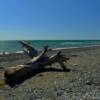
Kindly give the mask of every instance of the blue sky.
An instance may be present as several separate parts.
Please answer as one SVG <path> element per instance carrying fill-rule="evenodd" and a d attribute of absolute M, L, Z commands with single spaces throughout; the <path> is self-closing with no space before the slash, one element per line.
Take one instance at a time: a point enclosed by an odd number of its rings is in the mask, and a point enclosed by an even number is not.
<path fill-rule="evenodd" d="M 31 39 L 35 40 L 52 39 L 69 39 L 67 40 L 74 39 L 100 39 L 100 0 L 0 0 L 0 40 L 8 40 Z"/>

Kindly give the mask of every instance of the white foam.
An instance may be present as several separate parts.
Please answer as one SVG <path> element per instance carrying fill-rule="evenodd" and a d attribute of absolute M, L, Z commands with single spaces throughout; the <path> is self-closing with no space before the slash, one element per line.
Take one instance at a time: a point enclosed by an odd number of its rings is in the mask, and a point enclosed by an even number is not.
<path fill-rule="evenodd" d="M 23 51 L 17 51 L 13 52 L 0 52 L 0 55 L 5 55 L 16 54 L 21 54 L 25 52 Z"/>
<path fill-rule="evenodd" d="M 77 47 L 72 47 L 60 48 L 55 48 L 51 50 L 61 50 L 72 49 L 83 48 L 87 48 L 91 47 L 89 48 L 94 47 L 100 47 L 100 45 L 93 45 L 89 46 L 85 46 Z"/>
<path fill-rule="evenodd" d="M 17 51 L 14 53 L 24 53 L 24 51 Z"/>

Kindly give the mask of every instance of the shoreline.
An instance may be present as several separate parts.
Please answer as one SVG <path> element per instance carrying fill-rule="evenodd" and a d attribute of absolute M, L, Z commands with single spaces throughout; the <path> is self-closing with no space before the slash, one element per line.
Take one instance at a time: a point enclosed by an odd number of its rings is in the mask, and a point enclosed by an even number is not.
<path fill-rule="evenodd" d="M 50 52 L 62 51 L 66 51 L 70 52 L 74 50 L 75 51 L 81 51 L 95 49 L 100 48 L 100 45 L 90 45 L 92 46 L 87 46 L 75 47 L 61 48 L 53 48 L 52 50 L 52 47 Z M 0 56 L 12 55 L 17 54 L 24 54 L 24 51 L 17 51 L 9 52 L 5 51 L 7 52 L 0 52 Z M 40 50 L 39 49 L 39 51 L 40 51 Z"/>

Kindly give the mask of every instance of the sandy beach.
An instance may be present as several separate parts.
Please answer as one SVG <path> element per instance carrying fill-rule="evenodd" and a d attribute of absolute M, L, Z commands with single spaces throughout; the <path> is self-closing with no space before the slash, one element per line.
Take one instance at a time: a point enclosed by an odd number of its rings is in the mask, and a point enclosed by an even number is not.
<path fill-rule="evenodd" d="M 27 55 L 23 54 L 14 54 L 2 56 L 0 56 L 0 100 L 99 100 L 100 98 L 100 46 L 93 46 L 89 47 L 74 48 L 66 49 L 61 49 L 62 53 L 68 57 L 70 57 L 70 60 L 66 63 L 66 67 L 70 68 L 71 70 L 70 72 L 58 71 L 48 71 L 39 73 L 30 78 L 26 80 L 22 83 L 12 88 L 10 87 L 6 84 L 3 85 L 2 83 L 2 79 L 4 79 L 3 74 L 3 72 L 4 68 L 18 65 L 23 64 L 29 60 L 30 59 Z M 58 64 L 54 64 L 51 66 L 47 66 L 49 67 L 56 68 L 60 69 L 61 68 Z M 48 54 L 50 55 L 55 53 L 58 52 L 59 49 L 55 49 L 57 50 L 50 51 Z"/>

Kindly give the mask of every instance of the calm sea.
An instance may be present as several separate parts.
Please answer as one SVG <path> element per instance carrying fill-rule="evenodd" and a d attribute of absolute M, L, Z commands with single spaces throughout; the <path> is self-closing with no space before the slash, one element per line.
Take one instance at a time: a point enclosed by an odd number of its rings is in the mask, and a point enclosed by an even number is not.
<path fill-rule="evenodd" d="M 30 40 L 27 42 L 31 42 L 32 45 L 36 48 L 40 49 L 44 46 L 47 45 L 51 47 L 52 48 L 62 48 L 77 47 L 87 46 L 96 45 L 100 45 L 100 40 Z M 14 51 L 18 51 L 22 50 L 22 48 L 21 44 L 17 41 L 0 41 L 0 52 L 5 52 L 5 51 L 9 52 Z"/>

